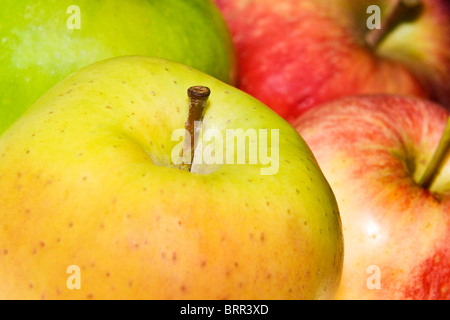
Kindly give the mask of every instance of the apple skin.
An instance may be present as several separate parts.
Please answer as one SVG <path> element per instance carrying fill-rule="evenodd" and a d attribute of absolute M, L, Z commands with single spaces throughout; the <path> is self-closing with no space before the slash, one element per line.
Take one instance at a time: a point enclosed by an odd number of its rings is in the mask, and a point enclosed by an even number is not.
<path fill-rule="evenodd" d="M 6 0 L 1 3 L 0 18 L 2 25 L 0 32 L 0 68 L 2 72 L 0 79 L 1 94 L 0 99 L 0 135 L 13 122 L 39 97 L 59 81 L 82 67 L 97 61 L 111 57 L 127 55 L 145 55 L 167 58 L 191 66 L 228 83 L 234 83 L 236 70 L 234 50 L 230 34 L 226 24 L 215 4 L 210 0 L 168 0 L 160 1 L 132 0 L 128 1 L 114 0 L 91 1 L 87 0 L 74 1 L 64 0 L 32 0 L 14 1 Z M 73 15 L 66 10 L 75 3 L 80 9 L 81 28 L 70 30 L 67 26 L 67 20 Z"/>
<path fill-rule="evenodd" d="M 426 100 L 410 97 L 380 95 L 342 98 L 316 107 L 306 112 L 298 118 L 294 125 L 310 147 L 333 190 L 339 205 L 344 232 L 345 246 L 344 267 L 337 299 L 450 299 L 450 163 L 447 159 L 444 167 L 428 191 L 417 184 L 438 144 L 449 114 L 443 107 Z M 380 272 L 380 289 L 369 288 L 367 284 L 374 272 L 369 266 L 376 266 Z"/>
<path fill-rule="evenodd" d="M 262 103 L 239 90 L 199 71 L 171 61 L 147 57 L 120 57 L 96 63 L 66 78 L 41 97 L 0 139 L 0 298 L 5 299 L 261 299 L 333 299 L 342 271 L 343 243 L 341 224 L 335 197 L 308 147 L 293 127 Z M 279 129 L 279 172 L 273 175 L 260 175 L 260 169 L 265 165 L 223 164 L 204 175 L 202 165 L 197 165 L 196 173 L 180 170 L 171 161 L 171 151 L 179 141 L 171 141 L 171 132 L 184 127 L 188 114 L 187 87 L 201 84 L 212 89 L 204 117 L 205 129 L 216 128 L 223 132 L 228 128 Z M 81 268 L 81 290 L 68 290 L 66 268 L 72 264 Z"/>
<path fill-rule="evenodd" d="M 231 30 L 237 54 L 238 72 L 238 87 L 263 102 L 289 121 L 295 121 L 296 117 L 306 110 L 324 102 L 348 95 L 385 93 L 404 94 L 429 98 L 450 108 L 450 3 L 446 0 L 423 0 L 423 14 L 414 22 L 400 25 L 374 50 L 367 47 L 364 42 L 364 35 L 368 30 L 366 23 L 370 15 L 366 13 L 368 5 L 379 5 L 382 13 L 388 12 L 391 1 L 329 0 L 216 0 Z"/>

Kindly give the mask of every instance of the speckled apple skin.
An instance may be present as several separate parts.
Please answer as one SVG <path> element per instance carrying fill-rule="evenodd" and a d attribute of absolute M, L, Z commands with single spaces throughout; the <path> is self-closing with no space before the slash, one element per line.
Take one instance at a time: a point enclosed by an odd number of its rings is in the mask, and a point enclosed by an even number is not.
<path fill-rule="evenodd" d="M 126 57 L 104 61 L 86 68 L 64 80 L 37 101 L 31 109 L 4 134 L 0 142 L 0 299 L 317 299 L 334 299 L 341 273 L 343 257 L 343 238 L 338 208 L 333 193 L 305 142 L 289 124 L 256 99 L 214 78 L 185 66 L 165 60 L 141 57 Z M 205 173 L 198 164 L 195 173 L 181 170 L 172 162 L 171 151 L 180 142 L 170 139 L 174 130 L 184 128 L 188 113 L 187 88 L 194 85 L 208 86 L 211 90 L 204 118 L 205 129 L 215 128 L 223 132 L 228 128 L 279 129 L 279 171 L 273 175 L 261 175 L 262 164 L 223 164 Z M 70 275 L 65 272 L 70 265 L 79 266 L 81 273 L 81 289 L 69 289 L 65 284 Z"/>
<path fill-rule="evenodd" d="M 211 0 L 169 0 L 159 1 L 137 0 L 104 0 L 98 1 L 82 0 L 78 1 L 64 0 L 27 0 L 17 1 L 3 0 L 1 4 L 0 17 L 0 69 L 2 73 L 0 80 L 1 93 L 0 98 L 0 135 L 43 94 L 58 82 L 79 69 L 100 60 L 118 56 L 131 55 L 142 55 L 166 58 L 188 65 L 211 75 L 227 83 L 234 83 L 236 70 L 234 50 L 230 34 L 226 24 L 218 9 Z M 80 22 L 79 29 L 71 28 L 72 18 Z M 79 16 L 74 16 L 75 11 L 68 10 L 74 5 L 79 9 Z"/>

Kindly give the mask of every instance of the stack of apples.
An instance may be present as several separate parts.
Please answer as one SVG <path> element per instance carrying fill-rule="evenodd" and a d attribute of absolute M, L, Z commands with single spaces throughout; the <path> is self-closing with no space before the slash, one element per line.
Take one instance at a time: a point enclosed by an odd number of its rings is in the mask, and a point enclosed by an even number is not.
<path fill-rule="evenodd" d="M 234 45 L 226 23 L 212 0 L 147 0 L 113 1 L 26 0 L 2 2 L 0 12 L 0 63 L 2 67 L 0 111 L 0 299 L 329 299 L 335 296 L 342 270 L 343 242 L 341 222 L 334 194 L 305 142 L 290 124 L 258 100 L 232 86 L 236 78 Z M 232 131 L 247 135 L 258 134 L 267 147 L 259 151 L 272 161 L 236 162 L 255 156 L 234 152 L 234 141 L 228 146 L 227 133 Z M 227 161 L 210 163 L 192 161 L 203 155 L 195 141 L 197 135 L 211 131 L 225 142 L 211 153 L 227 155 Z M 182 144 L 182 161 L 176 151 L 180 143 L 176 132 L 190 133 Z M 195 130 L 197 121 L 202 123 L 202 130 Z M 234 154 L 228 159 L 229 149 Z"/>
<path fill-rule="evenodd" d="M 450 103 L 450 2 L 443 0 L 397 0 L 375 1 L 340 0 L 332 1 L 310 0 L 216 0 L 231 30 L 236 48 L 238 68 L 238 87 L 266 104 L 292 124 L 307 142 L 332 188 L 337 200 L 342 220 L 345 246 L 343 273 L 337 295 L 337 299 L 450 299 L 450 162 L 447 155 L 450 126 L 448 122 Z"/>
<path fill-rule="evenodd" d="M 446 299 L 450 299 L 450 166 L 447 152 L 450 147 L 450 4 L 445 0 L 225 0 L 97 1 L 7 0 L 0 10 L 0 63 L 2 70 L 0 100 L 0 299 Z"/>

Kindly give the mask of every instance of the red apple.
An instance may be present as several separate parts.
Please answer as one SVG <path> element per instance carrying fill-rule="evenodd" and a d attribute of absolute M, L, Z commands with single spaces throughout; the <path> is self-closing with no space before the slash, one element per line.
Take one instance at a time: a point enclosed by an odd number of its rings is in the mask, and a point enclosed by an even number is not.
<path fill-rule="evenodd" d="M 329 0 L 216 0 L 231 30 L 238 56 L 239 88 L 259 99 L 289 121 L 293 120 L 304 111 L 320 103 L 348 95 L 374 93 L 390 93 L 414 95 L 435 100 L 450 107 L 450 2 L 446 0 L 422 0 L 417 7 L 403 10 L 405 14 L 396 14 L 389 28 L 382 25 L 382 31 L 386 34 L 379 43 L 369 40 L 368 20 L 378 17 L 366 12 L 370 5 L 377 5 L 380 10 L 379 20 L 386 21 L 400 0 Z"/>
<path fill-rule="evenodd" d="M 295 122 L 294 126 L 310 147 L 334 192 L 339 206 L 344 231 L 345 253 L 343 273 L 337 299 L 450 299 L 450 157 L 445 157 L 448 146 L 443 147 L 439 142 L 449 115 L 446 109 L 429 101 L 413 97 L 386 95 L 346 97 L 315 107 L 301 115 Z M 450 136 L 450 121 L 442 141 L 447 143 Z M 433 157 L 439 144 L 445 152 Z M 422 182 L 425 172 L 433 173 L 428 180 Z M 429 165 L 431 158 L 443 161 L 433 161 L 435 168 Z"/>

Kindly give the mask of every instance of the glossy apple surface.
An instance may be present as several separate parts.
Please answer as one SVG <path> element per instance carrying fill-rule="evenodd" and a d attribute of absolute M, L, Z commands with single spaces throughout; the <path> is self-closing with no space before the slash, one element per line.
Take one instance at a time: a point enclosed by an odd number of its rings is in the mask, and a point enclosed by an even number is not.
<path fill-rule="evenodd" d="M 0 297 L 4 299 L 16 298 L 49 299 L 141 299 L 329 299 L 334 297 L 340 277 L 343 255 L 342 233 L 338 208 L 333 194 L 308 147 L 292 126 L 256 99 L 212 77 L 177 63 L 148 57 L 125 57 L 104 61 L 90 66 L 65 79 L 40 98 L 0 139 Z M 226 163 L 212 167 L 195 163 L 192 172 L 183 170 L 172 160 L 172 151 L 179 141 L 171 141 L 174 130 L 183 129 L 188 115 L 187 88 L 195 85 L 208 86 L 211 92 L 203 118 L 205 129 L 214 128 L 225 135 L 226 129 L 273 129 L 279 132 L 278 171 L 270 175 L 260 175 L 266 164 Z M 68 289 L 66 269 L 72 265 L 81 268 L 81 289 Z"/>
<path fill-rule="evenodd" d="M 231 30 L 236 48 L 239 70 L 238 87 L 254 96 L 288 120 L 293 122 L 299 114 L 318 104 L 348 95 L 372 93 L 389 93 L 404 94 L 430 98 L 450 107 L 450 3 L 446 0 L 424 0 L 420 11 L 402 20 L 377 47 L 371 48 L 366 45 L 364 38 L 369 31 L 366 21 L 372 16 L 366 12 L 369 5 L 379 5 L 381 22 L 390 11 L 394 1 L 383 1 L 337 0 L 333 1 L 311 0 L 216 0 Z"/>
<path fill-rule="evenodd" d="M 450 299 L 450 164 L 446 158 L 444 166 L 428 190 L 417 184 L 438 144 L 449 114 L 443 107 L 422 99 L 390 96 L 345 98 L 319 106 L 300 116 L 294 126 L 310 146 L 334 192 L 340 209 L 344 232 L 345 246 L 344 270 L 338 295 L 338 299 Z"/>
<path fill-rule="evenodd" d="M 221 14 L 211 0 L 166 0 L 162 1 L 132 0 L 127 1 L 113 0 L 90 1 L 86 0 L 75 1 L 65 0 L 32 0 L 12 1 L 8 0 L 1 3 L 0 18 L 0 68 L 2 75 L 0 79 L 0 135 L 13 122 L 41 95 L 60 80 L 88 64 L 111 57 L 127 55 L 145 55 L 167 58 L 193 67 L 229 83 L 233 82 L 235 67 L 235 58 L 230 34 Z"/>

